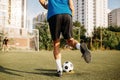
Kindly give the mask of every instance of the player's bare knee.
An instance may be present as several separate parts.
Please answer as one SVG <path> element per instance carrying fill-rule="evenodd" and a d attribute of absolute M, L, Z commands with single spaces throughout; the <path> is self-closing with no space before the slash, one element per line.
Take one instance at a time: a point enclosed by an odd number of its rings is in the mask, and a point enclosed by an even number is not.
<path fill-rule="evenodd" d="M 57 46 L 61 45 L 60 44 L 60 40 L 58 39 L 57 39 L 53 41 L 54 45 L 54 47 Z"/>
<path fill-rule="evenodd" d="M 73 46 L 74 42 L 74 39 L 72 37 L 71 39 L 67 39 L 66 41 L 69 46 Z"/>

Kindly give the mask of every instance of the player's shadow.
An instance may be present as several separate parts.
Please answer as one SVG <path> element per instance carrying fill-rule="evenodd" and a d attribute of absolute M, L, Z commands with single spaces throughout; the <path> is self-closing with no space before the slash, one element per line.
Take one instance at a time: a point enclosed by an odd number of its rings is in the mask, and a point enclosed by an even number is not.
<path fill-rule="evenodd" d="M 22 75 L 21 73 L 31 74 L 40 75 L 54 77 L 52 76 L 57 77 L 56 72 L 56 70 L 54 69 L 33 69 L 36 71 L 30 72 L 29 71 L 17 70 L 13 69 L 4 67 L 0 65 L 0 72 L 7 74 L 21 77 L 25 77 L 23 76 Z M 86 72 L 83 72 L 79 73 L 74 73 L 74 75 L 82 76 L 86 75 L 90 75 L 91 74 Z M 19 74 L 17 73 L 16 75 L 16 72 L 19 72 Z M 70 74 L 66 74 L 64 75 L 68 75 Z"/>
<path fill-rule="evenodd" d="M 22 77 L 24 76 L 11 72 L 11 70 L 2 66 L 0 66 L 0 72 L 5 73 L 11 75 L 13 75 Z M 12 69 L 12 71 L 13 71 L 13 70 Z"/>
<path fill-rule="evenodd" d="M 56 70 L 54 69 L 34 69 L 42 75 L 49 76 L 56 76 Z"/>
<path fill-rule="evenodd" d="M 56 76 L 56 70 L 54 69 L 35 69 L 35 72 L 31 72 L 19 70 L 15 70 L 15 69 L 8 68 L 1 66 L 0 67 L 0 72 L 11 75 L 23 77 L 22 75 L 14 73 L 17 72 L 23 73 L 32 74 L 40 75 L 49 76 Z"/>

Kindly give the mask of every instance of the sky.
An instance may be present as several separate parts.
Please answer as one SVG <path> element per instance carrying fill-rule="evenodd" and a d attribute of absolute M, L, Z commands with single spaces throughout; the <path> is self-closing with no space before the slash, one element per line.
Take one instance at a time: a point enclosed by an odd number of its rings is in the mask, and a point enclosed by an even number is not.
<path fill-rule="evenodd" d="M 39 0 L 27 0 L 27 14 L 29 18 L 33 18 L 34 17 L 40 13 L 45 12 L 47 12 L 47 10 L 43 9 L 44 8 L 40 5 Z M 118 8 L 120 8 L 120 0 L 108 0 L 108 8 L 111 10 Z"/>

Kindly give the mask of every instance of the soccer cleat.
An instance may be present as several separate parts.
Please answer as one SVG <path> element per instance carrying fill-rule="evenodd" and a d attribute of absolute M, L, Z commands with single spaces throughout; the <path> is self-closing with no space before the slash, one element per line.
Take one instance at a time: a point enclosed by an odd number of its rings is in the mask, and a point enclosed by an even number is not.
<path fill-rule="evenodd" d="M 60 77 L 62 76 L 62 71 L 57 71 L 57 76 Z"/>
<path fill-rule="evenodd" d="M 82 52 L 82 57 L 83 57 L 86 63 L 90 63 L 91 61 L 91 54 L 87 47 L 85 43 L 83 43 L 85 42 L 81 43 L 80 48 L 81 54 Z"/>

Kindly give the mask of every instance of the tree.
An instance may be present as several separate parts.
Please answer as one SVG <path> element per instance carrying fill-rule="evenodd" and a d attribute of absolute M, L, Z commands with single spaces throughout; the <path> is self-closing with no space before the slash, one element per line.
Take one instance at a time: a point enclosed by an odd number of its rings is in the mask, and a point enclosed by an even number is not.
<path fill-rule="evenodd" d="M 74 30 L 73 31 L 74 35 L 73 33 L 75 40 L 76 38 L 79 42 L 81 38 L 82 39 L 83 39 L 84 41 L 85 37 L 86 30 L 83 24 L 82 26 L 79 21 L 74 21 L 76 22 L 73 22 Z"/>
<path fill-rule="evenodd" d="M 103 49 L 103 41 L 104 35 L 103 34 L 106 29 L 102 27 L 97 27 L 99 28 L 94 27 L 93 36 L 93 40 L 92 44 L 93 42 L 93 47 L 96 49 L 100 48 Z"/>
<path fill-rule="evenodd" d="M 78 27 L 82 26 L 81 25 L 79 21 L 75 21 L 74 23 L 73 21 L 73 26 Z"/>
<path fill-rule="evenodd" d="M 120 49 L 119 47 L 120 45 L 120 33 L 115 32 L 107 30 L 105 32 L 104 30 L 103 37 L 104 35 L 103 40 L 103 45 L 106 47 L 104 48 L 116 49 Z"/>
<path fill-rule="evenodd" d="M 1 31 L 0 33 L 0 50 L 2 50 L 2 44 L 4 35 Z"/>
<path fill-rule="evenodd" d="M 52 43 L 51 45 L 52 41 L 50 37 L 50 34 L 48 28 L 48 24 L 46 23 L 44 24 L 35 26 L 37 27 L 35 28 L 39 30 L 39 47 L 40 49 L 51 50 L 52 48 Z"/>
<path fill-rule="evenodd" d="M 114 25 L 115 26 L 110 26 L 109 25 L 108 30 L 116 32 L 120 32 L 120 26 Z"/>

